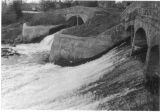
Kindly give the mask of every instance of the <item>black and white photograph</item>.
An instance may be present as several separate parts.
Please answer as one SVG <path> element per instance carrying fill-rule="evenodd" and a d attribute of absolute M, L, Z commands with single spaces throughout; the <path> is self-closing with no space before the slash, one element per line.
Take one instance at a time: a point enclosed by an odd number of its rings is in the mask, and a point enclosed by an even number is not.
<path fill-rule="evenodd" d="M 1 0 L 1 86 L 1 111 L 14 110 L 64 110 L 75 111 L 79 110 L 100 111 L 160 111 L 160 1 L 149 1 L 105 0 Z"/>

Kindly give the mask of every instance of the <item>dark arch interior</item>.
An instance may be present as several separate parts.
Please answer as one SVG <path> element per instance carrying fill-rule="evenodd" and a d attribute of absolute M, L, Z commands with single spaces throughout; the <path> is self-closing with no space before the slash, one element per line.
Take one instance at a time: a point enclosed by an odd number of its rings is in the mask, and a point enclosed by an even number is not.
<path fill-rule="evenodd" d="M 140 28 L 136 31 L 135 35 L 134 46 L 138 47 L 141 49 L 134 51 L 134 52 L 140 60 L 144 63 L 146 62 L 146 57 L 148 46 L 147 45 L 146 34 L 144 30 L 142 29 L 144 28 Z"/>
<path fill-rule="evenodd" d="M 138 29 L 135 35 L 135 41 L 134 39 L 135 45 L 135 46 L 142 47 L 146 47 L 147 45 L 147 41 L 146 37 L 147 39 L 146 34 L 143 28 L 139 28 L 141 29 Z"/>
<path fill-rule="evenodd" d="M 83 20 L 80 16 L 76 17 L 78 16 L 73 16 L 69 18 L 66 23 L 68 27 L 69 26 L 72 26 L 84 24 L 84 21 Z"/>

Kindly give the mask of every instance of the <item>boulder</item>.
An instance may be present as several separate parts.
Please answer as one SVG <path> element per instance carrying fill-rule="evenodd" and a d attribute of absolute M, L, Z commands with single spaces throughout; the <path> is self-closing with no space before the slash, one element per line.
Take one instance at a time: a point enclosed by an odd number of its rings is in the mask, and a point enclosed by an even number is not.
<path fill-rule="evenodd" d="M 28 26 L 25 22 L 23 25 L 22 36 L 22 40 L 26 42 L 38 42 L 42 40 L 46 35 L 48 35 L 51 28 L 57 27 L 57 25 L 41 26 L 43 25 L 33 26 Z"/>
<path fill-rule="evenodd" d="M 16 44 L 23 43 L 23 37 L 21 33 L 20 35 L 16 36 L 18 37 L 14 39 L 14 43 Z"/>
<path fill-rule="evenodd" d="M 105 52 L 110 49 L 117 44 L 126 39 L 126 36 L 122 36 L 124 35 L 123 33 L 117 37 L 114 37 L 113 39 L 112 35 L 107 35 L 106 33 L 108 32 L 105 32 L 96 37 L 80 37 L 63 34 L 56 34 L 54 38 L 51 49 L 50 54 L 49 60 L 54 63 L 62 66 L 66 66 L 71 65 L 69 66 L 76 65 L 77 65 L 88 61 L 94 59 L 99 56 Z"/>
<path fill-rule="evenodd" d="M 3 57 L 8 58 L 8 56 L 18 55 L 19 57 L 20 54 L 16 52 L 18 51 L 16 51 L 11 48 L 1 48 L 1 52 L 2 50 L 1 55 Z"/>

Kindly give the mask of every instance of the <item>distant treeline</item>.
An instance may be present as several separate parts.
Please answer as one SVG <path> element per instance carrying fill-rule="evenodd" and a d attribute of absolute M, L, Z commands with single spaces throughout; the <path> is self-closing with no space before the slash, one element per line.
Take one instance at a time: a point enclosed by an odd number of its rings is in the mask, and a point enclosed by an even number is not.
<path fill-rule="evenodd" d="M 5 3 L 7 2 L 2 1 L 2 25 L 6 25 L 21 21 L 26 21 L 30 20 L 33 16 L 33 14 L 24 14 L 23 15 L 22 10 L 29 11 L 53 11 L 59 9 L 66 8 L 78 5 L 82 6 L 91 7 L 96 7 L 109 8 L 113 8 L 124 9 L 128 4 L 129 6 L 130 2 L 125 2 L 117 3 L 114 1 L 83 1 L 67 0 L 64 2 L 63 2 L 60 0 L 42 0 L 38 3 L 25 3 L 25 1 L 23 0 L 14 0 L 12 3 L 8 4 Z"/>

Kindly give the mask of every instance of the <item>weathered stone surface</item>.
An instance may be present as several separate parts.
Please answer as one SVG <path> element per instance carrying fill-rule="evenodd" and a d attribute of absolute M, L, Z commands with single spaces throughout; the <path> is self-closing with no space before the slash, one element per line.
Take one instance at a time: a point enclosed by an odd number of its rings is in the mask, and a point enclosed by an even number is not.
<path fill-rule="evenodd" d="M 53 43 L 51 48 L 50 55 L 50 61 L 63 66 L 68 65 L 75 65 L 80 64 L 87 61 L 91 58 L 95 57 L 101 53 L 104 52 L 120 42 L 121 41 L 127 38 L 125 37 L 120 35 L 117 37 L 116 35 L 114 39 L 111 35 L 107 35 L 106 32 L 104 32 L 95 38 L 91 37 L 80 37 L 68 35 L 61 34 L 57 34 L 55 35 Z"/>
<path fill-rule="evenodd" d="M 25 23 L 23 24 L 22 37 L 23 41 L 27 42 L 31 42 L 35 40 L 38 40 L 36 41 L 41 40 L 42 40 L 44 36 L 48 35 L 49 34 L 49 30 L 52 28 L 57 27 L 57 25 L 41 26 L 43 25 L 33 26 L 29 26 Z"/>

